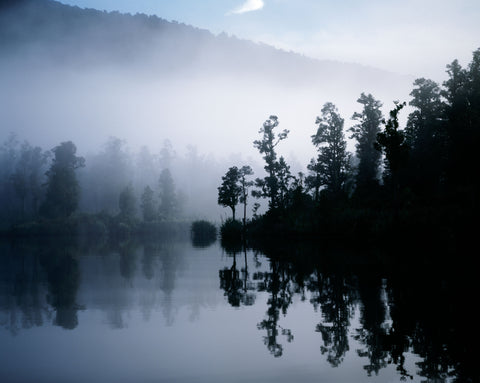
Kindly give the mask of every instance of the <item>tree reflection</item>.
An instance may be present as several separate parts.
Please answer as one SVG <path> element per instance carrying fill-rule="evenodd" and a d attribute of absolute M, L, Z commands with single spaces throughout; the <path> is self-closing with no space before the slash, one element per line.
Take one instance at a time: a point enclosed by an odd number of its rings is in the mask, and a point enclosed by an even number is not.
<path fill-rule="evenodd" d="M 51 250 L 43 254 L 40 260 L 41 265 L 43 266 L 47 276 L 48 291 L 47 296 L 47 301 L 55 311 L 55 315 L 54 324 L 62 327 L 66 329 L 73 329 L 77 327 L 78 323 L 78 318 L 77 314 L 81 306 L 76 303 L 76 297 L 79 286 L 80 278 L 79 266 L 77 261 L 71 254 L 71 250 L 64 247 L 56 248 L 54 246 Z"/>
<path fill-rule="evenodd" d="M 120 269 L 120 273 L 123 278 L 131 283 L 135 275 L 136 270 L 137 266 L 136 261 L 136 247 L 132 241 L 127 241 L 123 243 L 119 243 L 118 250 L 120 256 L 119 265 Z"/>
<path fill-rule="evenodd" d="M 0 290 L 0 305 L 1 309 L 0 324 L 13 334 L 17 334 L 21 330 L 43 325 L 45 319 L 49 314 L 45 307 L 41 283 L 41 267 L 36 254 L 32 254 L 21 247 L 12 249 L 0 248 L 0 282 L 2 287 Z M 16 256 L 8 256 L 11 249 L 16 252 Z"/>
<path fill-rule="evenodd" d="M 218 271 L 219 284 L 229 305 L 236 308 L 267 303 L 263 313 L 255 318 L 256 329 L 271 356 L 278 358 L 286 354 L 288 343 L 294 340 L 293 327 L 283 325 L 294 301 L 310 306 L 316 311 L 310 334 L 317 332 L 318 356 L 334 367 L 340 367 L 350 352 L 361 358 L 364 371 L 368 376 L 381 374 L 382 369 L 395 367 L 401 380 L 422 377 L 427 382 L 472 382 L 480 380 L 475 358 L 478 341 L 477 329 L 469 323 L 477 317 L 474 296 L 477 269 L 434 265 L 420 265 L 393 258 L 383 264 L 349 258 L 335 251 L 295 248 L 251 250 L 242 244 L 225 248 L 228 266 L 213 271 Z M 100 291 L 101 308 L 107 312 L 109 326 L 125 327 L 125 311 L 139 295 L 145 321 L 160 302 L 167 325 L 172 325 L 177 308 L 174 293 L 179 272 L 183 270 L 183 246 L 165 241 L 147 242 L 140 246 L 135 243 L 117 244 L 94 260 L 89 257 L 80 257 L 76 247 L 57 241 L 40 245 L 0 245 L 0 327 L 16 335 L 23 329 L 50 324 L 72 330 L 79 325 L 78 313 L 82 308 L 77 299 L 82 275 L 87 277 L 81 292 Z M 420 360 L 413 369 L 409 360 L 413 354 Z M 191 270 L 195 280 L 197 270 Z M 132 289 L 142 289 L 138 295 Z M 90 271 L 94 277 L 89 279 Z"/>
<path fill-rule="evenodd" d="M 467 312 L 469 317 L 476 317 L 468 297 L 474 278 L 463 278 L 465 268 L 458 273 L 451 273 L 449 269 L 440 269 L 433 273 L 432 267 L 403 268 L 400 258 L 390 258 L 391 265 L 369 264 L 372 258 L 362 259 L 358 254 L 356 261 L 361 261 L 359 265 L 350 265 L 348 256 L 324 251 L 319 255 L 310 249 L 262 247 L 261 253 L 268 257 L 269 270 L 252 272 L 250 283 L 259 293 L 268 293 L 266 316 L 256 327 L 266 332 L 262 339 L 273 357 L 281 357 L 285 351 L 282 336 L 290 343 L 293 339 L 292 331 L 281 326 L 281 316 L 286 316 L 295 294 L 303 301 L 308 300 L 321 315 L 322 321 L 313 329 L 321 334 L 320 352 L 332 367 L 339 367 L 345 359 L 353 340 L 357 345 L 355 352 L 359 357 L 368 361 L 363 367 L 368 376 L 379 373 L 393 363 L 402 381 L 413 379 L 413 372 L 407 368 L 407 357 L 412 354 L 420 356 L 415 373 L 426 378 L 428 382 L 473 382 L 478 375 L 477 369 L 469 356 L 477 348 L 477 342 L 464 324 L 460 312 Z M 221 286 L 226 292 L 230 304 L 237 306 L 242 304 L 240 299 L 241 285 L 238 274 L 236 254 L 234 254 L 232 267 L 220 271 Z M 351 330 L 352 320 L 358 312 L 359 327 Z M 366 262 L 367 267 L 361 266 L 361 262 Z"/>
<path fill-rule="evenodd" d="M 315 331 L 321 333 L 323 344 L 320 348 L 322 354 L 327 354 L 327 361 L 334 367 L 338 367 L 343 360 L 349 348 L 348 333 L 351 319 L 354 313 L 354 308 L 355 292 L 351 285 L 341 273 L 334 273 L 330 275 L 324 275 L 317 269 L 310 285 L 312 292 L 311 302 L 316 309 L 321 308 L 322 316 L 322 322 L 317 325 Z"/>
<path fill-rule="evenodd" d="M 263 337 L 263 341 L 272 355 L 277 358 L 283 355 L 283 345 L 279 343 L 277 338 L 280 334 L 286 338 L 289 343 L 293 341 L 293 335 L 291 330 L 281 327 L 278 323 L 280 316 L 280 311 L 286 316 L 288 307 L 292 302 L 292 295 L 290 291 L 290 282 L 286 273 L 282 270 L 279 262 L 272 261 L 270 264 L 270 273 L 263 273 L 264 278 L 263 285 L 266 291 L 270 293 L 267 303 L 268 307 L 266 312 L 267 317 L 256 326 L 260 330 L 266 330 L 267 335 Z"/>
<path fill-rule="evenodd" d="M 257 279 L 263 277 L 263 281 L 259 286 L 259 291 L 264 291 L 270 294 L 267 303 L 267 307 L 266 318 L 257 325 L 258 330 L 266 330 L 267 335 L 263 337 L 264 343 L 271 354 L 275 357 L 279 357 L 283 355 L 283 345 L 279 343 L 278 336 L 281 335 L 285 337 L 288 343 L 292 342 L 294 337 L 290 329 L 284 328 L 279 325 L 280 312 L 286 317 L 288 307 L 292 303 L 291 278 L 285 263 L 271 260 L 270 265 L 270 272 L 260 273 L 257 275 Z"/>
<path fill-rule="evenodd" d="M 236 255 L 234 252 L 233 257 L 233 263 L 231 268 L 224 268 L 223 270 L 219 270 L 220 286 L 225 292 L 225 294 L 228 298 L 228 302 L 234 307 L 239 307 L 241 302 L 242 294 L 242 290 L 243 284 L 239 277 L 239 272 L 236 266 Z"/>
<path fill-rule="evenodd" d="M 147 280 L 151 280 L 154 276 L 155 275 L 154 270 L 155 255 L 156 247 L 151 243 L 146 243 L 144 246 L 143 252 L 142 263 L 142 272 L 144 276 Z"/>
<path fill-rule="evenodd" d="M 386 368 L 389 361 L 389 356 L 386 347 L 386 327 L 384 326 L 386 319 L 386 300 L 385 284 L 383 280 L 375 275 L 367 274 L 358 278 L 358 293 L 360 301 L 360 306 L 361 316 L 360 321 L 361 327 L 356 330 L 356 334 L 354 338 L 361 344 L 365 346 L 365 348 L 357 350 L 358 355 L 369 359 L 369 364 L 364 366 L 369 377 L 374 373 L 377 375 L 382 368 Z"/>
<path fill-rule="evenodd" d="M 235 245 L 226 248 L 227 254 L 231 255 L 233 259 L 232 267 L 228 268 L 224 268 L 219 271 L 220 287 L 223 291 L 230 305 L 234 307 L 240 307 L 241 305 L 250 306 L 254 304 L 255 300 L 255 295 L 252 291 L 256 289 L 254 285 L 250 280 L 250 275 L 248 269 L 248 265 L 247 252 L 245 247 L 240 247 L 243 251 L 244 255 L 244 268 L 240 270 L 242 275 L 240 278 L 240 272 L 237 268 L 237 255 L 239 252 L 239 246 Z"/>

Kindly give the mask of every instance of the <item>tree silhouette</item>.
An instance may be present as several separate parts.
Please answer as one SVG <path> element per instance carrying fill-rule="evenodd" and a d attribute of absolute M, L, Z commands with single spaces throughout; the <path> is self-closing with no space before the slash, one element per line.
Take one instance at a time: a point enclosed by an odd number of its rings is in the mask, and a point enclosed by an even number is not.
<path fill-rule="evenodd" d="M 177 217 L 180 211 L 180 201 L 177 193 L 175 189 L 175 185 L 171 174 L 169 169 L 164 169 L 160 175 L 159 182 L 160 194 L 159 192 L 160 200 L 159 209 L 158 209 L 160 220 L 171 220 Z"/>
<path fill-rule="evenodd" d="M 239 183 L 241 190 L 240 198 L 239 199 L 240 203 L 243 203 L 244 207 L 243 224 L 245 228 L 246 225 L 246 215 L 248 196 L 249 192 L 249 188 L 254 185 L 254 181 L 247 181 L 247 176 L 253 175 L 253 169 L 247 165 L 242 167 L 239 171 Z"/>
<path fill-rule="evenodd" d="M 474 206 L 479 187 L 478 177 L 471 176 L 478 170 L 479 162 L 476 149 L 480 136 L 480 48 L 473 53 L 472 61 L 466 69 L 462 68 L 456 59 L 447 66 L 448 80 L 444 82 L 444 89 L 443 95 L 446 99 L 447 133 L 448 137 L 447 166 L 447 184 L 450 192 L 458 202 L 467 203 Z"/>
<path fill-rule="evenodd" d="M 141 208 L 143 220 L 146 222 L 150 222 L 155 220 L 156 216 L 154 197 L 154 193 L 152 189 L 147 185 L 144 190 L 141 197 Z"/>
<path fill-rule="evenodd" d="M 418 196 L 422 197 L 424 201 L 431 200 L 433 196 L 438 195 L 445 166 L 446 152 L 445 154 L 446 136 L 444 116 L 445 105 L 441 99 L 441 90 L 437 83 L 431 80 L 422 78 L 414 80 L 414 88 L 410 94 L 413 99 L 408 103 L 416 109 L 409 115 L 405 133 L 410 148 L 409 165 L 409 173 L 410 183 Z"/>
<path fill-rule="evenodd" d="M 277 164 L 278 193 L 278 206 L 283 209 L 287 207 L 289 203 L 290 194 L 291 190 L 290 191 L 291 182 L 295 177 L 291 175 L 290 167 L 285 161 L 284 157 L 281 156 Z"/>
<path fill-rule="evenodd" d="M 316 134 L 311 136 L 312 142 L 318 151 L 318 156 L 315 163 L 311 163 L 310 168 L 316 172 L 316 176 L 315 180 L 320 180 L 320 185 L 325 186 L 328 192 L 332 195 L 337 196 L 344 191 L 345 184 L 349 167 L 350 155 L 346 150 L 346 142 L 343 131 L 344 121 L 340 116 L 334 104 L 327 102 L 322 109 L 322 116 L 317 118 L 315 123 L 318 127 Z"/>
<path fill-rule="evenodd" d="M 260 153 L 264 155 L 263 158 L 265 160 L 266 164 L 264 168 L 268 175 L 262 179 L 258 178 L 254 181 L 258 189 L 253 191 L 252 195 L 258 198 L 264 197 L 269 199 L 269 205 L 272 210 L 278 207 L 279 182 L 278 178 L 279 164 L 277 160 L 277 155 L 275 148 L 279 143 L 281 141 L 287 138 L 289 131 L 285 129 L 282 132 L 275 135 L 274 130 L 279 124 L 278 117 L 272 114 L 269 119 L 265 121 L 259 133 L 263 135 L 261 140 L 254 140 L 254 147 L 258 149 Z"/>
<path fill-rule="evenodd" d="M 375 149 L 375 143 L 379 132 L 382 119 L 382 113 L 380 109 L 382 107 L 382 103 L 374 98 L 371 94 L 365 95 L 363 92 L 357 102 L 364 106 L 361 113 L 355 112 L 351 118 L 358 123 L 348 130 L 353 134 L 349 137 L 356 139 L 356 154 L 359 162 L 356 177 L 356 193 L 363 197 L 365 194 L 370 192 L 372 188 L 378 185 L 379 165 L 380 165 L 381 153 Z"/>
<path fill-rule="evenodd" d="M 65 218 L 71 215 L 76 209 L 78 205 L 80 191 L 78 182 L 75 174 L 75 170 L 86 165 L 83 157 L 76 157 L 76 146 L 70 141 L 62 143 L 53 149 L 54 157 L 53 162 L 50 168 L 47 172 L 47 186 L 46 197 L 41 209 L 42 214 L 48 217 L 55 218 Z"/>
<path fill-rule="evenodd" d="M 399 190 L 404 178 L 404 171 L 406 167 L 408 158 L 409 150 L 408 144 L 406 138 L 405 132 L 399 128 L 398 113 L 405 107 L 406 103 L 395 102 L 395 108 L 389 112 L 390 118 L 381 122 L 385 125 L 385 130 L 377 134 L 377 140 L 375 147 L 379 150 L 385 153 L 385 164 L 384 179 L 385 183 L 391 185 L 395 204 L 398 200 Z"/>
<path fill-rule="evenodd" d="M 242 187 L 238 183 L 242 176 L 240 170 L 235 166 L 229 168 L 226 174 L 222 178 L 222 183 L 220 187 L 218 187 L 218 204 L 223 206 L 228 207 L 232 210 L 232 219 L 235 220 L 236 205 L 237 205 L 242 195 Z"/>
<path fill-rule="evenodd" d="M 121 219 L 128 221 L 134 220 L 135 215 L 136 207 L 135 209 L 136 203 L 135 196 L 132 184 L 129 184 L 122 190 L 119 196 L 119 207 L 120 211 L 119 215 Z"/>

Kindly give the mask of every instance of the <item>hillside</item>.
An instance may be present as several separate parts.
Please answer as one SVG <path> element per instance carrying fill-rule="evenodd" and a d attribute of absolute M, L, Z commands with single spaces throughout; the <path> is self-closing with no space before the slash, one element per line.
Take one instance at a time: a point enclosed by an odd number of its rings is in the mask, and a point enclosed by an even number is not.
<path fill-rule="evenodd" d="M 228 158 L 232 153 L 241 156 L 258 156 L 252 145 L 263 122 L 272 114 L 278 115 L 283 128 L 291 129 L 289 139 L 282 143 L 283 152 L 297 170 L 306 166 L 314 151 L 310 141 L 315 119 L 324 103 L 330 101 L 337 105 L 348 126 L 350 117 L 359 107 L 356 102 L 361 92 L 371 93 L 384 103 L 384 114 L 388 113 L 394 99 L 407 100 L 413 79 L 362 65 L 318 60 L 223 34 L 216 36 L 208 31 L 154 16 L 123 14 L 68 6 L 54 0 L 3 0 L 0 11 L 0 80 L 6 92 L 0 93 L 0 103 L 5 107 L 0 122 L 3 127 L 0 141 L 4 142 L 8 132 L 15 132 L 18 137 L 47 148 L 57 145 L 59 141 L 73 140 L 81 152 L 96 150 L 110 135 L 124 139 L 135 149 L 147 143 L 153 151 L 159 150 L 164 140 L 168 138 L 181 154 L 190 144 L 200 152 Z"/>
<path fill-rule="evenodd" d="M 68 6 L 52 0 L 4 0 L 0 13 L 0 41 L 4 58 L 27 54 L 36 62 L 59 63 L 77 66 L 111 64 L 121 67 L 133 65 L 159 73 L 177 72 L 226 74 L 237 73 L 243 76 L 257 76 L 292 85 L 319 84 L 328 85 L 335 78 L 344 82 L 366 85 L 372 81 L 397 83 L 403 79 L 391 73 L 355 64 L 316 60 L 297 54 L 276 49 L 268 45 L 255 43 L 224 34 L 216 36 L 207 31 L 180 23 L 167 21 L 156 16 L 122 14 Z"/>

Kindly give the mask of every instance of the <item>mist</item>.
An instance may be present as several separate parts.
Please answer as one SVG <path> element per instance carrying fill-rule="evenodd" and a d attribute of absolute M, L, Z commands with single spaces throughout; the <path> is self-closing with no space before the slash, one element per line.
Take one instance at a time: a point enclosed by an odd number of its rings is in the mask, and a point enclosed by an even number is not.
<path fill-rule="evenodd" d="M 146 145 L 152 154 L 159 153 L 165 141 L 169 140 L 178 158 L 187 161 L 193 152 L 208 164 L 195 189 L 185 181 L 200 177 L 194 170 L 180 164 L 174 176 L 180 188 L 187 189 L 190 214 L 218 218 L 221 210 L 216 205 L 215 185 L 224 171 L 235 164 L 250 162 L 257 174 L 263 171 L 258 164 L 262 160 L 252 145 L 263 122 L 271 115 L 278 115 L 282 129 L 290 129 L 290 138 L 283 143 L 280 150 L 295 172 L 303 171 L 315 151 L 309 140 L 315 129 L 314 121 L 324 102 L 334 102 L 347 122 L 357 108 L 356 101 L 361 92 L 370 92 L 383 101 L 387 111 L 395 99 L 406 99 L 409 81 L 405 77 L 358 65 L 333 62 L 323 62 L 222 34 L 217 37 L 207 31 L 142 15 L 130 16 L 69 7 L 53 2 L 26 2 L 6 10 L 2 19 L 2 51 L 0 78 L 4 91 L 0 93 L 3 127 L 0 139 L 4 142 L 10 133 L 14 133 L 20 141 L 24 140 L 48 150 L 65 141 L 74 141 L 79 154 L 88 158 L 99 152 L 110 137 L 122 139 L 132 158 Z"/>

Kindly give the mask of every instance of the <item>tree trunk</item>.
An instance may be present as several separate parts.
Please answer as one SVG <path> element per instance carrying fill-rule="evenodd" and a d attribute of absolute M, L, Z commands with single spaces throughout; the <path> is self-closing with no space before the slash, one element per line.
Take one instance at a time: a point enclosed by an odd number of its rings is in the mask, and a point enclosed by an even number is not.
<path fill-rule="evenodd" d="M 243 223 L 244 229 L 246 226 L 246 208 L 247 206 L 246 199 L 245 197 L 244 208 L 244 212 Z"/>

